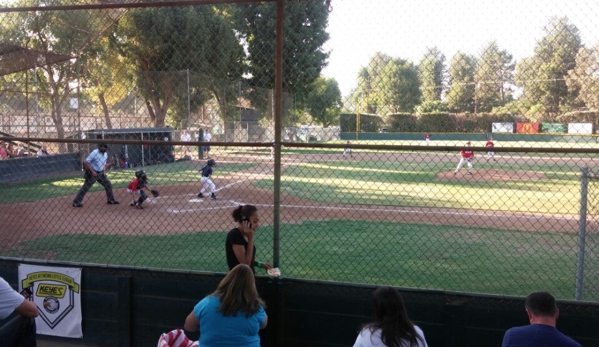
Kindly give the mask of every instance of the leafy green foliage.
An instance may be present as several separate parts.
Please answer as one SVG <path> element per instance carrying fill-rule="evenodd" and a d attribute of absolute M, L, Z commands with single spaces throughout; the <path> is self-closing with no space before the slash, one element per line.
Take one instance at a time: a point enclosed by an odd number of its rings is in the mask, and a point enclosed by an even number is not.
<path fill-rule="evenodd" d="M 418 66 L 419 76 L 421 83 L 420 87 L 423 103 L 439 101 L 441 100 L 441 94 L 443 90 L 443 85 L 445 66 L 445 57 L 441 51 L 436 47 L 428 49 Z"/>
<path fill-rule="evenodd" d="M 326 127 L 338 124 L 341 106 L 341 93 L 337 82 L 333 79 L 319 77 L 313 84 L 311 91 L 307 94 L 306 109 L 308 110 L 314 121 Z"/>
<path fill-rule="evenodd" d="M 327 4 L 321 1 L 297 1 L 285 3 L 283 58 L 283 91 L 295 94 L 297 105 L 302 107 L 308 94 L 311 90 L 312 84 L 319 76 L 328 59 L 329 53 L 323 50 L 323 45 L 330 39 L 326 29 L 329 14 Z M 235 23 L 235 27 L 247 46 L 249 82 L 251 87 L 258 88 L 274 89 L 275 75 L 274 71 L 275 59 L 276 4 L 272 2 L 264 3 L 247 3 L 231 8 L 232 17 Z"/>
<path fill-rule="evenodd" d="M 545 121 L 552 121 L 564 107 L 568 107 L 577 96 L 577 91 L 569 89 L 566 83 L 567 72 L 575 68 L 577 54 L 581 46 L 581 40 L 579 30 L 565 18 L 554 18 L 545 28 L 546 34 L 537 45 L 533 56 L 522 60 L 517 65 L 515 79 L 519 86 L 525 88 L 521 97 L 523 104 L 527 109 L 527 114 L 538 119 L 543 115 Z"/>
<path fill-rule="evenodd" d="M 446 98 L 449 109 L 454 112 L 474 112 L 474 98 L 475 82 L 474 82 L 477 60 L 474 56 L 459 52 L 451 60 L 449 71 L 450 85 Z"/>
<path fill-rule="evenodd" d="M 172 117 L 179 123 L 187 114 L 187 82 L 187 69 L 194 71 L 193 84 L 189 90 L 194 112 L 210 97 L 215 97 L 222 112 L 227 106 L 225 95 L 232 89 L 236 89 L 244 71 L 244 54 L 243 49 L 228 21 L 218 13 L 216 8 L 207 6 L 194 7 L 166 7 L 137 9 L 129 12 L 120 22 L 112 38 L 113 47 L 119 51 L 124 59 L 128 59 L 135 68 L 134 81 L 140 93 L 145 99 L 155 126 L 164 126 L 167 111 L 171 105 L 175 105 L 173 111 L 178 114 Z M 236 98 L 229 98 L 229 102 L 234 102 Z"/>
<path fill-rule="evenodd" d="M 501 50 L 496 42 L 491 42 L 488 46 L 483 49 L 483 53 L 478 61 L 475 76 L 475 90 L 474 94 L 475 108 L 475 112 L 490 112 L 494 107 L 501 106 L 512 100 L 511 91 L 510 87 L 513 83 L 513 79 L 514 65 L 512 56 L 506 50 Z"/>

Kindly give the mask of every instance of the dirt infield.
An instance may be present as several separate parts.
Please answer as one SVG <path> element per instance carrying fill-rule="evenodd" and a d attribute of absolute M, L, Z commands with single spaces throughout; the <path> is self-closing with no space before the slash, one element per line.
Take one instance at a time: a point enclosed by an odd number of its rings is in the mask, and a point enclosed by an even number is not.
<path fill-rule="evenodd" d="M 238 172 L 228 176 L 216 178 L 219 200 L 196 198 L 200 188 L 199 183 L 157 187 L 161 193 L 160 197 L 147 199 L 144 210 L 138 210 L 129 206 L 130 196 L 122 189 L 115 190 L 115 197 L 121 201 L 121 205 L 106 205 L 104 191 L 90 193 L 85 197 L 83 209 L 70 206 L 74 196 L 65 196 L 30 203 L 0 204 L 0 220 L 3 224 L 0 233 L 4 245 L 14 244 L 20 241 L 51 235 L 67 233 L 80 233 L 110 235 L 167 235 L 202 231 L 227 230 L 234 226 L 230 213 L 239 204 L 253 204 L 258 206 L 261 212 L 261 224 L 273 224 L 273 206 L 274 196 L 272 190 L 261 189 L 251 186 L 252 182 L 267 176 L 272 177 L 273 163 L 267 160 L 247 172 Z M 288 195 L 282 192 L 280 213 L 281 223 L 299 223 L 310 220 L 374 220 L 396 222 L 459 225 L 466 227 L 482 227 L 536 231 L 575 231 L 578 227 L 577 218 L 570 216 L 540 215 L 473 210 L 422 208 L 416 207 L 364 206 L 341 204 L 325 204 Z M 525 171 L 479 170 L 470 175 L 464 170 L 454 176 L 453 171 L 439 172 L 436 176 L 438 180 L 460 180 L 509 181 L 527 179 L 540 179 L 544 175 Z M 284 162 L 285 167 L 300 162 L 313 161 L 314 158 L 296 156 Z M 341 156 L 320 156 L 319 160 L 330 160 Z M 248 158 L 228 158 L 232 161 Z"/>

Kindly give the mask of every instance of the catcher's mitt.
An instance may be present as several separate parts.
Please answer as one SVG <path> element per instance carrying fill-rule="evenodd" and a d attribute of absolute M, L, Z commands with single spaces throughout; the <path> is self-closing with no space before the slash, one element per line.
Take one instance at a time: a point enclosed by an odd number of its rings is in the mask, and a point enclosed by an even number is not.
<path fill-rule="evenodd" d="M 155 190 L 151 190 L 151 192 L 153 196 L 154 197 L 158 197 L 160 195 L 159 191 Z"/>

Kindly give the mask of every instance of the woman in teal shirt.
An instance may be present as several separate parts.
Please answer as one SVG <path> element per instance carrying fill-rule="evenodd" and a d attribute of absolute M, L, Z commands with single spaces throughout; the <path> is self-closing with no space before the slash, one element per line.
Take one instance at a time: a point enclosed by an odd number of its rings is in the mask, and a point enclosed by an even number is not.
<path fill-rule="evenodd" d="M 215 292 L 201 300 L 187 317 L 184 326 L 185 331 L 200 331 L 199 345 L 203 347 L 260 347 L 259 330 L 266 327 L 268 318 L 264 310 L 265 304 L 258 294 L 255 284 L 253 271 L 248 265 L 240 264 L 232 269 L 219 284 Z"/>

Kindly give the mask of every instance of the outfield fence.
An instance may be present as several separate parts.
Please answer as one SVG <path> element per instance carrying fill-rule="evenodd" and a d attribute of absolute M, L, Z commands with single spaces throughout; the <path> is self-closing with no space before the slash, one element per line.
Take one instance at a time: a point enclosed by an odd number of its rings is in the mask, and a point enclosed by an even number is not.
<path fill-rule="evenodd" d="M 238 205 L 255 204 L 260 212 L 256 259 L 279 267 L 283 277 L 477 293 L 523 296 L 534 290 L 548 290 L 559 298 L 599 302 L 595 191 L 597 160 L 599 42 L 598 5 L 592 2 L 546 0 L 541 8 L 521 1 L 481 6 L 476 1 L 397 7 L 396 1 L 327 0 L 295 1 L 113 1 L 0 1 L 0 230 L 0 257 L 160 269 L 226 272 L 224 245 L 226 233 L 236 226 L 230 214 Z M 108 143 L 109 165 L 107 175 L 113 191 L 107 195 L 97 182 L 80 202 L 76 195 L 84 183 L 83 163 L 99 143 Z M 126 188 L 141 168 L 161 195 L 147 199 L 139 210 Z M 201 188 L 199 172 L 210 158 L 214 159 L 215 201 Z M 475 156 L 458 170 L 462 151 L 473 151 Z M 120 205 L 106 204 L 112 193 Z M 576 133 L 564 133 L 572 123 Z M 471 19 L 488 18 L 489 24 Z"/>

